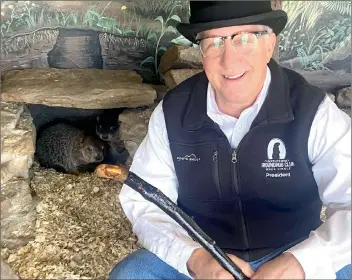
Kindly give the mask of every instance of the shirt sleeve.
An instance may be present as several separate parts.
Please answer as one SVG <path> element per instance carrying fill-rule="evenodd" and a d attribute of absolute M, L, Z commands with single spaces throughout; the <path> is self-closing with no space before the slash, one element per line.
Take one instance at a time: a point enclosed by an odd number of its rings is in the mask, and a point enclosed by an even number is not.
<path fill-rule="evenodd" d="M 326 207 L 326 222 L 314 231 L 312 231 L 307 239 L 286 251 L 291 253 L 298 259 L 304 270 L 306 279 L 336 279 L 336 272 L 351 262 L 351 119 L 346 113 L 342 112 L 330 98 L 325 98 L 318 110 L 312 124 L 308 144 L 308 149 L 309 157 L 313 165 L 312 170 L 314 176 L 317 184 L 320 197 L 323 203 Z"/>
<path fill-rule="evenodd" d="M 126 215 L 132 224 L 132 228 L 142 246 L 156 255 L 165 262 L 180 272 L 192 278 L 188 272 L 186 264 L 192 253 L 195 249 L 202 246 L 194 241 L 183 228 L 170 217 L 154 204 L 146 200 L 136 191 L 124 184 L 119 195 L 121 205 Z M 134 156 L 130 170 L 147 182 L 159 189 L 174 202 L 176 203 L 178 196 L 178 184 L 170 151 L 162 105 L 162 100 L 153 112 L 149 121 L 148 132 L 146 136 L 138 148 Z"/>

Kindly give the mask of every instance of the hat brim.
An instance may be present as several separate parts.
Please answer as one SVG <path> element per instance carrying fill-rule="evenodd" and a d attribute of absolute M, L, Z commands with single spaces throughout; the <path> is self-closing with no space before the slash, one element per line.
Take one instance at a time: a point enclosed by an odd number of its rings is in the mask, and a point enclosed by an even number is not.
<path fill-rule="evenodd" d="M 196 43 L 196 37 L 198 33 L 207 30 L 231 26 L 244 25 L 250 25 L 255 24 L 266 25 L 272 28 L 274 33 L 277 35 L 283 30 L 286 25 L 287 21 L 287 15 L 285 11 L 281 10 L 275 10 L 270 12 L 263 14 L 227 20 L 193 24 L 185 23 L 179 23 L 176 28 L 181 34 L 191 42 Z"/>

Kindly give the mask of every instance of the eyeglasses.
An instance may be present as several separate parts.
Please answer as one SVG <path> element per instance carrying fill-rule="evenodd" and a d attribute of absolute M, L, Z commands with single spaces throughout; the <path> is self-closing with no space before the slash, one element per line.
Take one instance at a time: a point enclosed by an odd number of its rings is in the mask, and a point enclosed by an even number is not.
<path fill-rule="evenodd" d="M 241 54 L 248 54 L 252 53 L 257 49 L 258 45 L 258 37 L 269 33 L 266 31 L 259 31 L 257 32 L 243 32 L 234 34 L 230 36 L 222 36 L 210 37 L 202 38 L 196 41 L 200 48 L 202 55 L 205 57 L 215 58 L 220 56 L 223 54 L 225 46 L 225 39 L 231 39 L 233 47 L 235 51 Z"/>

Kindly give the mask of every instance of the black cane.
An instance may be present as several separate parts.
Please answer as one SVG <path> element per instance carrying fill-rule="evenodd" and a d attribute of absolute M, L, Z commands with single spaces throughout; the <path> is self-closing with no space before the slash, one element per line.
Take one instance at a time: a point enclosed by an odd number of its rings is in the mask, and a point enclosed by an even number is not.
<path fill-rule="evenodd" d="M 101 164 L 96 168 L 95 173 L 99 177 L 114 179 L 122 183 L 124 183 L 139 193 L 147 200 L 155 204 L 178 223 L 183 228 L 188 232 L 188 234 L 214 257 L 222 267 L 232 274 L 235 279 L 242 280 L 248 280 L 249 278 L 243 274 L 243 273 L 221 249 L 217 245 L 187 214 L 165 195 L 160 190 L 146 182 L 135 174 L 120 166 L 114 165 Z"/>

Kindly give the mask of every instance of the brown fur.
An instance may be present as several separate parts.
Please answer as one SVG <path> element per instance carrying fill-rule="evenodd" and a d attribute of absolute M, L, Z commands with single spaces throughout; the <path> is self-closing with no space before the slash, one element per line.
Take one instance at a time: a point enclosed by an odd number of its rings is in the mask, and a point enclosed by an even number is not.
<path fill-rule="evenodd" d="M 89 167 L 102 161 L 104 156 L 104 146 L 102 142 L 90 136 L 85 135 L 83 131 L 71 125 L 62 123 L 57 123 L 45 128 L 38 136 L 36 147 L 36 155 L 39 162 L 44 167 L 57 169 L 57 171 L 74 174 L 85 171 Z"/>

